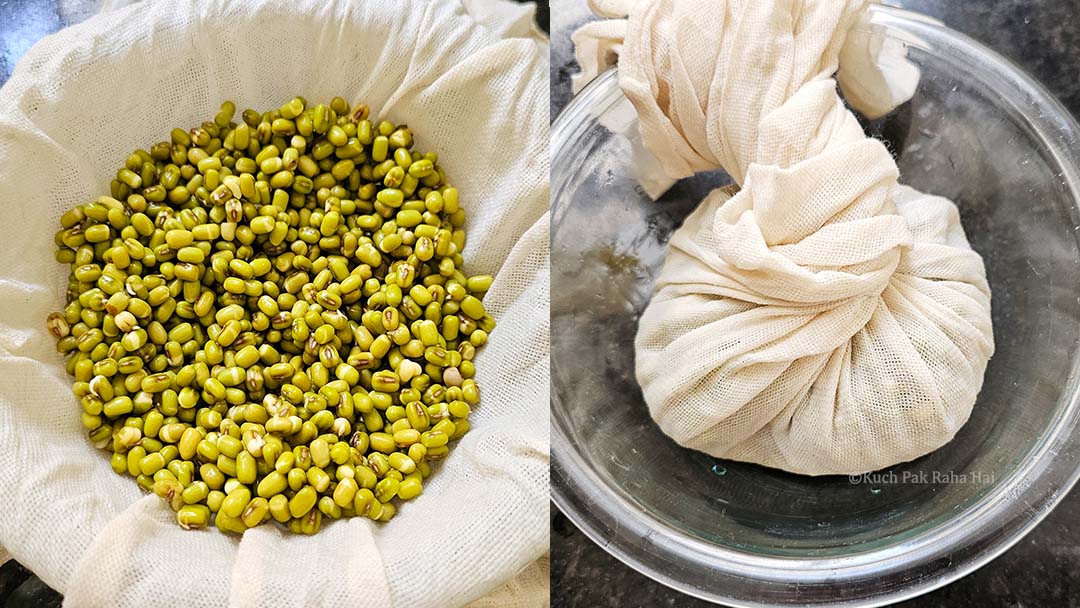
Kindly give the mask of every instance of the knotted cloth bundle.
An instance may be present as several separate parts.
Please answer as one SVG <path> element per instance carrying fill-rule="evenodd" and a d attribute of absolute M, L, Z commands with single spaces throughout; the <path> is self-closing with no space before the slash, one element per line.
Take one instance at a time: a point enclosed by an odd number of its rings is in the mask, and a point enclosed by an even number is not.
<path fill-rule="evenodd" d="M 905 61 L 883 61 L 880 40 L 848 33 L 869 23 L 866 0 L 643 0 L 594 2 L 593 10 L 614 20 L 589 25 L 576 34 L 581 64 L 589 71 L 619 55 L 619 84 L 638 112 L 643 142 L 673 179 L 723 167 L 740 188 L 713 191 L 673 235 L 668 256 L 636 334 L 636 373 L 652 415 L 664 432 L 681 444 L 717 456 L 810 475 L 863 473 L 913 459 L 947 444 L 969 417 L 993 348 L 989 290 L 981 257 L 969 247 L 954 203 L 898 184 L 898 168 L 883 144 L 866 136 L 837 93 L 836 70 L 851 103 L 871 115 L 881 114 L 910 96 L 918 70 Z"/>

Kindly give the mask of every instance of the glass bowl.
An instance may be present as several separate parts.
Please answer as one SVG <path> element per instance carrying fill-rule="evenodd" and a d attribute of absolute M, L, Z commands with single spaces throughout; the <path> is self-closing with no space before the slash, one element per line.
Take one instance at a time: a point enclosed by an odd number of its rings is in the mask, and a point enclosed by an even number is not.
<path fill-rule="evenodd" d="M 589 537 L 624 562 L 656 580 L 691 595 L 731 605 L 880 605 L 921 594 L 964 576 L 1006 550 L 1045 517 L 1076 481 L 1080 464 L 1077 436 L 1080 287 L 1078 126 L 1063 107 L 1012 64 L 977 43 L 933 21 L 895 9 L 876 8 L 872 20 L 903 44 L 923 75 L 913 99 L 883 119 L 865 124 L 868 132 L 886 141 L 896 156 L 904 183 L 955 200 L 972 246 L 984 256 L 992 291 L 996 349 L 970 420 L 950 444 L 922 458 L 865 477 L 803 477 L 748 464 L 723 461 L 677 446 L 653 424 L 635 379 L 633 337 L 673 230 L 710 190 L 730 181 L 720 172 L 680 181 L 653 203 L 637 182 L 643 158 L 632 105 L 620 93 L 615 72 L 605 73 L 578 95 L 558 118 L 552 130 L 552 483 L 555 502 Z"/>

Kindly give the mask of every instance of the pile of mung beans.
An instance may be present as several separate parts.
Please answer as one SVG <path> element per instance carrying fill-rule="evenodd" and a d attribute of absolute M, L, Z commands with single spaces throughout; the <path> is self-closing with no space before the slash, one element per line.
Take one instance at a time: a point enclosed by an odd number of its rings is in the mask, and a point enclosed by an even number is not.
<path fill-rule="evenodd" d="M 48 316 L 47 324 L 67 362 L 90 441 L 111 453 L 112 468 L 168 501 L 183 528 L 216 527 L 236 534 L 272 519 L 304 535 L 318 532 L 324 518 L 360 516 L 387 522 L 396 512 L 395 502 L 417 498 L 434 460 L 446 457 L 450 443 L 469 431 L 469 413 L 479 400 L 473 358 L 496 324 L 481 301 L 493 277 L 465 275 L 462 268 L 465 214 L 434 153 L 418 153 L 408 126 L 370 120 L 367 106 L 352 107 L 341 97 L 313 106 L 298 96 L 271 112 L 244 111 L 234 123 L 235 104 L 225 101 L 215 119 L 189 131 L 173 129 L 171 139 L 131 153 L 111 184 L 111 194 L 65 212 L 55 239 L 57 261 L 71 266 L 65 310 Z"/>

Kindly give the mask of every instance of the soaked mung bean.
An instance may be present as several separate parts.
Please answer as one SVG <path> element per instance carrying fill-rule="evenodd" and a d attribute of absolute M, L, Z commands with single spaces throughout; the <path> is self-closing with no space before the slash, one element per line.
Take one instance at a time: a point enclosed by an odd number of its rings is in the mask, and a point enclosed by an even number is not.
<path fill-rule="evenodd" d="M 44 320 L 66 361 L 90 441 L 111 453 L 111 467 L 166 500 L 186 530 L 211 526 L 235 534 L 273 519 L 298 533 L 313 534 L 326 518 L 361 516 L 386 522 L 398 511 L 392 502 L 416 499 L 431 471 L 430 462 L 445 457 L 448 444 L 469 430 L 468 415 L 480 399 L 472 359 L 496 324 L 482 302 L 493 278 L 463 273 L 464 219 L 457 190 L 448 184 L 435 155 L 414 151 L 414 135 L 407 126 L 370 120 L 367 106 L 350 107 L 342 98 L 314 106 L 298 96 L 269 112 L 243 111 L 237 124 L 235 104 L 226 101 L 212 121 L 190 130 L 173 129 L 169 139 L 133 153 L 111 181 L 109 194 L 78 206 L 61 216 L 56 259 L 70 267 L 66 307 Z"/>

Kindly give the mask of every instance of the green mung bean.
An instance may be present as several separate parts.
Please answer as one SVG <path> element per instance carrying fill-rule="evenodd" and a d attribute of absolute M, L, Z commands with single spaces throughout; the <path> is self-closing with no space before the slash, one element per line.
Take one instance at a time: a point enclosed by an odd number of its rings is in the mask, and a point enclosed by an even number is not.
<path fill-rule="evenodd" d="M 111 183 L 111 192 L 61 215 L 56 259 L 70 268 L 67 308 L 47 316 L 46 326 L 67 358 L 81 419 L 93 444 L 111 452 L 110 466 L 166 500 L 186 530 L 210 526 L 236 534 L 272 519 L 302 533 L 314 533 L 328 519 L 357 515 L 384 522 L 397 512 L 392 499 L 411 500 L 420 495 L 432 461 L 446 456 L 449 443 L 469 430 L 468 416 L 479 400 L 473 358 L 495 324 L 482 301 L 493 277 L 467 274 L 460 268 L 465 237 L 458 190 L 447 184 L 436 154 L 416 152 L 413 132 L 403 125 L 370 120 L 367 106 L 350 107 L 342 98 L 314 106 L 297 96 L 272 112 L 238 111 L 226 101 L 213 119 L 127 157 Z"/>

